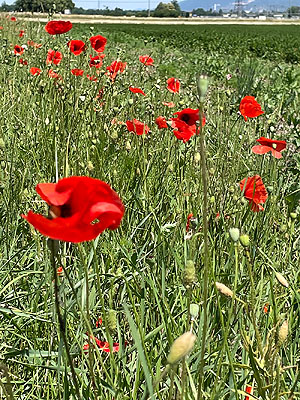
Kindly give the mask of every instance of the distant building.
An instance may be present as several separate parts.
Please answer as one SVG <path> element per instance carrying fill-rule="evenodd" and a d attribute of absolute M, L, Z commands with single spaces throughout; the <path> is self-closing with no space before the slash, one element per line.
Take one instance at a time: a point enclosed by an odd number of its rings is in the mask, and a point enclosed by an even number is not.
<path fill-rule="evenodd" d="M 69 15 L 71 14 L 71 10 L 69 9 L 65 9 L 64 12 L 64 14 Z"/>

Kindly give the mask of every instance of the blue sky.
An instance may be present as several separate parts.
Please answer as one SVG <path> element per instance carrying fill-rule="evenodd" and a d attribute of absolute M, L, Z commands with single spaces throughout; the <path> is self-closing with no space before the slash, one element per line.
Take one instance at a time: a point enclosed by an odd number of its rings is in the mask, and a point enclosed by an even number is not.
<path fill-rule="evenodd" d="M 86 8 L 84 9 L 91 8 L 98 8 L 98 1 L 100 4 L 100 8 L 105 8 L 103 7 L 107 6 L 111 9 L 112 8 L 119 7 L 125 9 L 148 9 L 148 0 L 115 0 L 117 1 L 111 0 L 74 0 L 76 1 L 72 0 L 75 2 L 76 6 Z M 156 7 L 156 6 L 159 2 L 160 1 L 154 0 L 150 0 L 150 5 L 151 9 Z"/>

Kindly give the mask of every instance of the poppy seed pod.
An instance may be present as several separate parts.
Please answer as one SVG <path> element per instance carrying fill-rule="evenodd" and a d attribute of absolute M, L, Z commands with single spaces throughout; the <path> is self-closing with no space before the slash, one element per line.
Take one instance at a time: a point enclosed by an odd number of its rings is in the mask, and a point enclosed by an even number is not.
<path fill-rule="evenodd" d="M 245 235 L 241 235 L 239 238 L 240 242 L 243 247 L 248 248 L 250 244 L 250 240 L 248 235 L 244 234 Z"/>
<path fill-rule="evenodd" d="M 193 261 L 192 260 L 188 260 L 186 263 L 183 273 L 183 279 L 185 286 L 189 288 L 191 286 L 196 282 L 195 266 Z"/>
<path fill-rule="evenodd" d="M 230 228 L 229 231 L 230 236 L 233 241 L 233 242 L 237 243 L 239 239 L 240 233 L 238 228 Z"/>
<path fill-rule="evenodd" d="M 202 104 L 205 100 L 206 95 L 208 88 L 209 80 L 208 82 L 208 77 L 205 75 L 200 75 L 197 83 L 199 96 L 200 96 L 200 101 Z"/>
<path fill-rule="evenodd" d="M 282 345 L 284 343 L 288 336 L 288 322 L 286 319 L 281 326 L 279 330 L 278 336 L 279 344 L 280 345 Z"/>
<path fill-rule="evenodd" d="M 167 361 L 168 364 L 174 365 L 177 363 L 189 353 L 193 348 L 196 338 L 196 336 L 191 332 L 186 332 L 174 341 L 171 347 L 169 355 Z"/>

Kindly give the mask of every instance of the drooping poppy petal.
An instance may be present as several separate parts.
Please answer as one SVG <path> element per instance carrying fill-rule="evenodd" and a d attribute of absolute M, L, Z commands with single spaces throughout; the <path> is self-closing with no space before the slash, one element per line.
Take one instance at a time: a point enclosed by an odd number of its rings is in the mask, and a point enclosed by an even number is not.
<path fill-rule="evenodd" d="M 47 218 L 39 214 L 36 214 L 29 210 L 28 216 L 22 215 L 25 219 L 37 229 L 40 233 L 53 239 L 76 243 L 95 239 L 101 233 L 106 229 L 114 230 L 119 226 L 124 213 L 124 207 L 118 195 L 112 190 L 108 184 L 97 179 L 76 176 L 62 179 L 56 184 L 47 183 L 37 185 L 36 190 L 43 200 L 47 202 L 50 207 L 50 215 L 52 219 Z"/>
<path fill-rule="evenodd" d="M 160 116 L 156 118 L 155 122 L 157 125 L 159 129 L 168 128 L 168 127 L 165 117 L 161 116 Z"/>
<path fill-rule="evenodd" d="M 175 107 L 175 103 L 173 102 L 163 102 L 162 104 L 170 108 L 171 108 Z"/>
<path fill-rule="evenodd" d="M 139 93 L 145 96 L 146 95 L 143 91 L 143 90 L 139 88 L 135 88 L 130 86 L 129 89 L 132 93 Z"/>
<path fill-rule="evenodd" d="M 84 70 L 80 69 L 72 69 L 71 72 L 74 76 L 83 76 Z"/>
<path fill-rule="evenodd" d="M 47 65 L 54 63 L 52 64 L 57 65 L 61 62 L 62 58 L 62 54 L 61 52 L 50 49 L 49 49 L 47 54 L 46 63 Z"/>
<path fill-rule="evenodd" d="M 67 44 L 71 52 L 76 56 L 80 55 L 85 49 L 85 47 L 86 47 L 84 42 L 80 40 L 70 40 Z"/>
<path fill-rule="evenodd" d="M 282 154 L 281 153 L 286 147 L 286 141 L 276 140 L 269 139 L 264 137 L 260 138 L 256 141 L 262 145 L 260 145 L 252 147 L 252 152 L 256 154 L 264 154 L 270 151 L 274 157 L 278 159 L 282 158 Z"/>
<path fill-rule="evenodd" d="M 46 32 L 52 35 L 62 34 L 67 32 L 71 30 L 72 28 L 72 23 L 69 21 L 64 21 L 60 20 L 58 21 L 50 21 L 46 24 L 45 28 Z"/>
<path fill-rule="evenodd" d="M 170 92 L 175 93 L 179 92 L 180 88 L 180 81 L 177 79 L 173 77 L 167 80 L 167 88 Z"/>
<path fill-rule="evenodd" d="M 128 131 L 136 133 L 138 135 L 147 134 L 150 130 L 150 128 L 145 124 L 136 119 L 131 120 L 133 121 L 126 121 L 126 123 Z"/>
<path fill-rule="evenodd" d="M 264 113 L 265 112 L 261 110 L 261 105 L 257 102 L 253 96 L 246 96 L 241 100 L 240 107 L 240 111 L 246 122 L 248 118 L 254 118 Z"/>
<path fill-rule="evenodd" d="M 244 196 L 249 202 L 251 206 L 251 210 L 255 212 L 262 211 L 265 209 L 260 205 L 265 203 L 268 197 L 268 194 L 266 189 L 260 176 L 256 174 L 255 176 L 243 179 L 240 183 L 240 188 L 243 193 L 244 191 Z"/>
<path fill-rule="evenodd" d="M 91 46 L 96 52 L 100 53 L 104 51 L 107 41 L 108 40 L 104 37 L 100 35 L 96 35 L 98 36 L 94 36 L 89 39 L 91 44 Z"/>
<path fill-rule="evenodd" d="M 62 77 L 57 73 L 51 69 L 48 71 L 48 75 L 50 78 L 57 79 L 62 79 Z"/>
<path fill-rule="evenodd" d="M 145 55 L 143 56 L 139 56 L 139 61 L 143 64 L 147 66 L 153 66 L 154 64 L 154 62 L 153 57 L 152 59 L 149 55 Z"/>
<path fill-rule="evenodd" d="M 105 56 L 105 54 L 100 54 L 94 57 L 90 56 L 89 66 L 91 67 L 100 68 L 103 64 L 103 59 Z"/>
<path fill-rule="evenodd" d="M 108 70 L 107 74 L 109 74 L 111 80 L 114 81 L 118 73 L 123 73 L 127 65 L 127 62 L 123 62 L 115 60 L 116 61 L 113 61 L 111 65 L 106 67 L 107 72 Z"/>
<path fill-rule="evenodd" d="M 31 67 L 30 70 L 30 74 L 34 76 L 37 76 L 41 74 L 41 69 L 36 67 Z"/>

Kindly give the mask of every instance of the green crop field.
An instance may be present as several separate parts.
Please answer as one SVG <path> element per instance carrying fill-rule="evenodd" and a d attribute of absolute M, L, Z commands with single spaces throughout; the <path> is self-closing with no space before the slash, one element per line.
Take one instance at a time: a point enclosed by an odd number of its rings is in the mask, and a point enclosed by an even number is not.
<path fill-rule="evenodd" d="M 0 20 L 0 72 L 1 106 L 0 133 L 0 261 L 0 398 L 28 400 L 102 399 L 107 400 L 145 399 L 178 400 L 293 400 L 300 399 L 300 277 L 299 273 L 300 239 L 300 110 L 300 26 L 187 26 L 75 25 L 57 36 L 45 31 L 45 24 L 15 20 L 3 15 Z M 76 54 L 74 39 L 84 42 Z"/>

